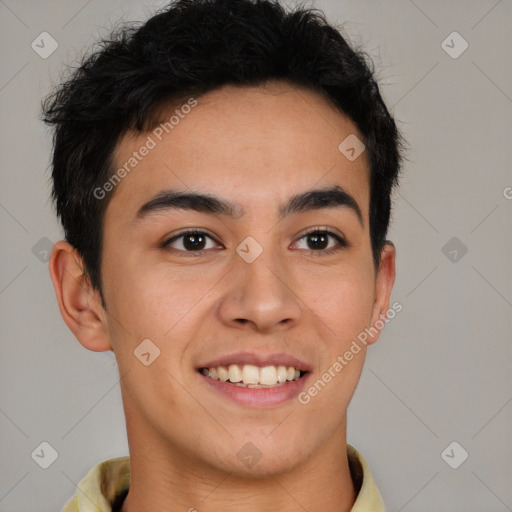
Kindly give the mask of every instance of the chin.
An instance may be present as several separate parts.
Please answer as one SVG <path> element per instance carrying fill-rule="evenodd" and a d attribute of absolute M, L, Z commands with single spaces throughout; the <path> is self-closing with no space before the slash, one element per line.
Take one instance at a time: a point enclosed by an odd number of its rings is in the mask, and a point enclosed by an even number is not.
<path fill-rule="evenodd" d="M 271 476 L 277 476 L 291 471 L 298 467 L 307 457 L 304 444 L 298 440 L 294 441 L 289 437 L 283 436 L 278 440 L 269 437 L 253 435 L 238 438 L 229 446 L 222 450 L 218 447 L 215 454 L 215 460 L 208 461 L 222 472 L 228 472 L 241 478 L 267 478 Z"/>

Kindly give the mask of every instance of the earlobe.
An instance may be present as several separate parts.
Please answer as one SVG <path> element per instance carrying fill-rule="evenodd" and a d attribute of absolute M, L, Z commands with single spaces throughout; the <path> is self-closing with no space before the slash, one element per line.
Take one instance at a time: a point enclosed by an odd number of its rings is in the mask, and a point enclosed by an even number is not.
<path fill-rule="evenodd" d="M 93 351 L 104 351 L 112 349 L 108 334 L 105 311 L 102 306 L 98 291 L 93 289 L 85 271 L 83 263 L 75 248 L 62 239 L 54 245 L 50 254 L 49 271 L 55 291 L 61 315 L 67 325 L 81 344 L 86 348 Z"/>
<path fill-rule="evenodd" d="M 395 266 L 396 250 L 394 244 L 387 240 L 381 252 L 381 259 L 376 278 L 375 291 L 375 298 L 370 327 L 373 327 L 370 331 L 372 333 L 368 338 L 368 344 L 375 343 L 379 337 L 383 326 L 385 325 L 385 321 L 389 308 L 390 298 L 395 279 Z"/>

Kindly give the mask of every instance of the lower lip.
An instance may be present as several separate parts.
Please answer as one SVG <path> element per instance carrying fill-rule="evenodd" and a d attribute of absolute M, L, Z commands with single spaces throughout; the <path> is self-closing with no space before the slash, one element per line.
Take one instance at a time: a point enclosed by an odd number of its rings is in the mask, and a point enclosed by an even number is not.
<path fill-rule="evenodd" d="M 265 407 L 282 404 L 298 395 L 308 379 L 310 373 L 308 372 L 296 381 L 289 381 L 285 384 L 270 388 L 248 388 L 234 385 L 230 383 L 210 378 L 199 373 L 198 374 L 202 379 L 216 391 L 229 398 L 241 405 L 249 407 Z"/>

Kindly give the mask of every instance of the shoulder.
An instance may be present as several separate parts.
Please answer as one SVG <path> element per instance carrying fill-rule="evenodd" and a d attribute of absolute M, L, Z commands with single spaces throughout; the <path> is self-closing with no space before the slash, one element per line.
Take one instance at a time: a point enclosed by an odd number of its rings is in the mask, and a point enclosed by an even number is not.
<path fill-rule="evenodd" d="M 130 477 L 130 456 L 123 456 L 102 461 L 89 470 L 85 477 L 80 481 L 77 487 L 76 492 L 63 508 L 61 512 L 105 512 L 111 512 L 112 504 L 120 493 L 129 487 Z"/>

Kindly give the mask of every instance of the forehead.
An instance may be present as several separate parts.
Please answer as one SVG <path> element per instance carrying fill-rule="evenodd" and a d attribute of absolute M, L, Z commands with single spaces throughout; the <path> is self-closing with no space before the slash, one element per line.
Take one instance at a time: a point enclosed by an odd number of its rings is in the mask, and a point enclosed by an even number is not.
<path fill-rule="evenodd" d="M 367 211 L 369 195 L 369 170 L 366 151 L 351 162 L 339 148 L 348 136 L 364 140 L 355 124 L 324 97 L 306 88 L 285 82 L 277 81 L 265 85 L 254 87 L 227 85 L 197 98 L 160 109 L 159 122 L 143 133 L 128 132 L 120 141 L 114 154 L 115 169 L 125 168 L 129 170 L 115 188 L 109 209 L 128 205 L 134 209 L 159 191 L 172 188 L 205 190 L 241 202 L 250 202 L 255 209 L 271 201 L 281 204 L 292 194 L 303 190 L 340 184 L 356 198 L 363 212 Z M 152 148 L 140 157 L 141 150 L 144 146 Z"/>

